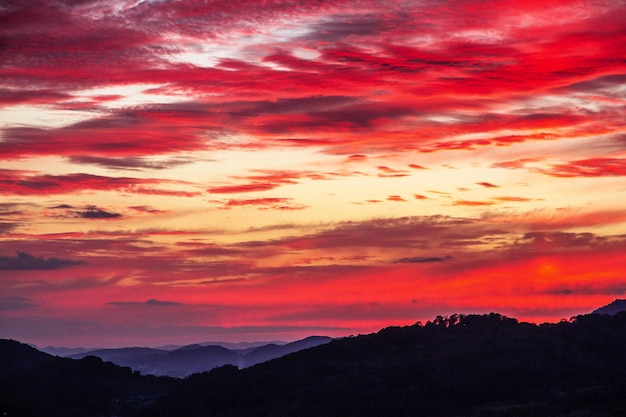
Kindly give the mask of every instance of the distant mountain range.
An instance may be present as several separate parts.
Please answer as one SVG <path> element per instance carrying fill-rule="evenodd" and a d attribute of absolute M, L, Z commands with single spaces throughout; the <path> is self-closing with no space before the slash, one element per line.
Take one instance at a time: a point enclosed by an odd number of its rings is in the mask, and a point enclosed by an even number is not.
<path fill-rule="evenodd" d="M 207 346 L 221 346 L 231 350 L 243 351 L 249 349 L 269 344 L 285 345 L 288 342 L 278 341 L 250 342 L 220 342 L 212 341 L 208 342 L 199 343 L 196 345 Z M 49 354 L 57 356 L 67 357 L 91 351 L 102 350 L 106 350 L 103 348 L 90 348 L 92 349 L 81 347 L 58 347 L 52 346 L 40 347 L 33 345 L 36 349 Z M 188 346 L 194 346 L 192 345 L 176 345 L 170 344 L 154 348 L 152 349 L 170 351 L 176 350 Z M 110 349 L 119 349 L 117 348 L 107 348 Z"/>
<path fill-rule="evenodd" d="M 0 415 L 17 416 L 99 417 L 104 415 L 124 417 L 233 417 L 256 416 L 274 417 L 292 415 L 303 417 L 325 416 L 472 417 L 569 416 L 613 417 L 626 416 L 626 311 L 617 313 L 579 315 L 569 321 L 541 324 L 522 323 L 499 314 L 439 316 L 423 325 L 385 328 L 374 334 L 338 339 L 241 369 L 233 365 L 226 365 L 182 379 L 148 376 L 90 355 L 80 359 L 56 357 L 15 341 L 0 339 Z M 227 359 L 246 357 L 251 361 L 262 360 L 283 351 L 279 345 L 269 344 L 237 352 L 223 347 L 192 345 L 158 354 L 161 359 L 169 355 L 190 367 L 205 363 L 207 355 Z M 130 348 L 105 352 L 117 358 L 152 356 L 152 349 Z M 320 341 L 303 339 L 292 348 Z"/>
<path fill-rule="evenodd" d="M 323 336 L 312 336 L 301 340 L 281 345 L 275 343 L 271 343 L 258 346 L 247 344 L 243 344 L 241 349 L 229 349 L 224 346 L 195 344 L 185 346 L 172 350 L 136 347 L 108 349 L 86 350 L 73 354 L 72 349 L 54 348 L 48 350 L 50 351 L 65 352 L 67 357 L 74 359 L 81 359 L 90 356 L 95 356 L 118 365 L 128 367 L 145 375 L 184 377 L 194 373 L 207 371 L 219 366 L 232 365 L 243 368 L 286 355 L 304 349 L 331 342 L 332 338 Z"/>

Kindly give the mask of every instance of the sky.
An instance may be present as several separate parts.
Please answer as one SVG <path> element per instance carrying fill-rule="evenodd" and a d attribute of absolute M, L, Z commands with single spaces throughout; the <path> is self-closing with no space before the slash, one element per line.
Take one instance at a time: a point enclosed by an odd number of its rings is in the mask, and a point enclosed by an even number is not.
<path fill-rule="evenodd" d="M 153 346 L 211 341 L 293 340 L 310 335 L 346 336 L 433 319 L 437 315 L 496 312 L 530 322 L 556 322 L 626 297 L 626 1 L 563 1 L 187 0 L 0 0 L 0 336 L 38 345 L 98 347 Z"/>

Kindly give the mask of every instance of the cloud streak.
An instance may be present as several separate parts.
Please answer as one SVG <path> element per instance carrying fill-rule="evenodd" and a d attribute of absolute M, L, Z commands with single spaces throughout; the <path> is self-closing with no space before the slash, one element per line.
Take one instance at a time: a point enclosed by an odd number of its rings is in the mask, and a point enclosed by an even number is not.
<path fill-rule="evenodd" d="M 82 264 L 84 262 L 67 259 L 61 259 L 54 257 L 49 258 L 37 257 L 26 252 L 22 252 L 18 251 L 16 255 L 12 257 L 8 256 L 4 256 L 0 257 L 0 270 L 56 270 Z"/>
<path fill-rule="evenodd" d="M 183 181 L 177 181 L 123 177 L 111 177 L 82 173 L 78 173 L 63 175 L 37 174 L 15 170 L 0 170 L 0 194 L 7 195 L 44 195 L 69 194 L 84 191 L 115 191 L 142 194 L 190 197 L 199 195 L 199 192 L 170 190 L 153 187 L 161 185 L 169 186 L 170 184 L 179 185 L 185 185 Z"/>
<path fill-rule="evenodd" d="M 144 306 L 165 307 L 169 307 L 181 305 L 181 303 L 174 302 L 170 301 L 166 301 L 154 299 L 150 299 L 144 302 L 126 301 L 114 301 L 106 303 L 110 305 L 121 306 L 139 306 L 146 305 Z"/>

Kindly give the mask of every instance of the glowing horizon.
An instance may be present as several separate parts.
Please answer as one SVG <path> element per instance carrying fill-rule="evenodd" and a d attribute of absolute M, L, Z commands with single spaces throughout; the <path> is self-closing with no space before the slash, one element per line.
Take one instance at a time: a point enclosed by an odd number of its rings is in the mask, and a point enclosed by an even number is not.
<path fill-rule="evenodd" d="M 293 1 L 70 1 L 16 1 L 0 9 L 0 177 L 0 336 L 35 344 L 94 347 L 179 344 L 206 341 L 292 340 L 313 334 L 345 336 L 455 313 L 496 312 L 530 322 L 555 321 L 593 310 L 626 294 L 626 25 L 624 1 L 549 2 Z"/>

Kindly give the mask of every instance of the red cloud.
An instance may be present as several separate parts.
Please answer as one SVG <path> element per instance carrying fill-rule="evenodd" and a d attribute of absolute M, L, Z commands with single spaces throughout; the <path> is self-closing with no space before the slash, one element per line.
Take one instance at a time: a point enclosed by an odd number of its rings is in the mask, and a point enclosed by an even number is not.
<path fill-rule="evenodd" d="M 94 119 L 55 129 L 21 128 L 4 129 L 5 140 L 0 143 L 0 154 L 4 160 L 26 156 L 59 155 L 74 157 L 78 155 L 105 156 L 133 156 L 154 155 L 206 149 L 207 147 L 198 129 L 193 123 L 185 122 L 177 123 L 148 119 L 146 114 L 135 113 L 123 116 Z"/>
<path fill-rule="evenodd" d="M 493 164 L 493 167 L 497 168 L 520 169 L 524 168 L 528 163 L 532 163 L 541 161 L 541 158 L 522 158 L 522 159 L 507 161 L 497 163 Z"/>
<path fill-rule="evenodd" d="M 362 154 L 352 154 L 354 155 L 349 155 L 346 159 L 346 160 L 351 162 L 354 161 L 360 161 L 367 160 L 367 156 Z"/>
<path fill-rule="evenodd" d="M 592 177 L 615 176 L 626 176 L 626 159 L 620 158 L 590 158 L 588 159 L 573 161 L 563 164 L 554 166 L 550 169 L 543 172 L 549 175 L 557 177 Z"/>
<path fill-rule="evenodd" d="M 495 203 L 491 201 L 478 201 L 460 200 L 456 200 L 451 204 L 455 205 L 474 206 L 485 206 L 492 205 Z"/>
<path fill-rule="evenodd" d="M 222 194 L 254 192 L 271 190 L 279 186 L 281 184 L 263 183 L 250 183 L 248 184 L 235 185 L 227 186 L 222 186 L 212 187 L 207 190 L 210 193 Z"/>
<path fill-rule="evenodd" d="M 500 196 L 498 197 L 494 197 L 494 200 L 506 202 L 528 202 L 533 201 L 536 199 L 522 197 L 508 196 Z"/>
<path fill-rule="evenodd" d="M 33 174 L 22 171 L 8 170 L 0 170 L 0 195 L 44 195 L 69 194 L 88 190 L 115 191 L 138 194 L 165 195 L 188 197 L 199 195 L 199 193 L 176 190 L 169 190 L 158 188 L 152 188 L 153 186 L 182 184 L 182 182 L 167 180 L 134 178 L 128 177 L 108 177 L 81 173 L 62 175 L 55 175 Z"/>
<path fill-rule="evenodd" d="M 258 198 L 256 199 L 232 199 L 227 201 L 224 206 L 227 208 L 253 206 L 265 210 L 269 209 L 276 210 L 301 210 L 306 208 L 306 206 L 293 203 L 293 199 L 289 198 Z"/>
<path fill-rule="evenodd" d="M 378 166 L 377 168 L 380 172 L 379 171 L 378 177 L 385 178 L 404 177 L 409 176 L 409 172 L 405 170 L 398 170 L 390 168 L 386 166 Z"/>
<path fill-rule="evenodd" d="M 619 18 L 622 5 L 610 5 L 603 9 L 589 4 L 579 5 L 586 13 L 571 13 L 549 7 L 544 10 L 532 9 L 531 29 L 514 25 L 499 28 L 500 19 L 512 19 L 521 11 L 499 2 L 482 13 L 498 17 L 491 19 L 462 19 L 460 13 L 473 17 L 477 11 L 466 5 L 454 11 L 442 3 L 426 14 L 387 5 L 383 13 L 375 2 L 362 5 L 371 12 L 345 18 L 345 14 L 324 14 L 349 9 L 350 4 L 301 2 L 295 8 L 291 2 L 276 1 L 233 8 L 224 3 L 188 6 L 182 2 L 164 5 L 146 2 L 116 12 L 111 19 L 102 19 L 109 7 L 66 6 L 16 4 L 6 10 L 3 43 L 10 46 L 3 56 L 4 67 L 0 71 L 5 101 L 12 103 L 46 103 L 64 106 L 74 90 L 87 87 L 147 83 L 161 85 L 151 92 L 168 93 L 192 100 L 184 105 L 154 105 L 56 129 L 5 129 L 0 154 L 5 158 L 40 155 L 142 156 L 226 146 L 325 146 L 327 152 L 362 155 L 363 149 L 431 151 L 508 145 L 527 140 L 543 140 L 561 137 L 558 129 L 578 127 L 579 136 L 607 128 L 616 115 L 600 110 L 591 118 L 588 113 L 556 105 L 538 110 L 523 105 L 528 94 L 551 94 L 575 91 L 607 96 L 610 88 L 620 85 L 624 64 L 617 58 L 626 36 Z M 172 41 L 171 32 L 199 42 L 217 42 L 250 30 L 232 22 L 243 21 L 261 25 L 277 24 L 301 18 L 307 34 L 260 47 L 258 63 L 225 58 L 213 68 L 175 62 L 176 53 L 184 52 L 189 45 Z M 207 139 L 207 131 L 219 138 L 220 132 L 253 135 L 252 142 L 234 145 Z M 514 101 L 520 109 L 515 115 L 494 111 L 495 104 Z M 401 42 L 416 35 L 432 38 L 433 47 L 423 47 Z M 318 51 L 318 56 L 306 59 L 293 55 L 297 48 Z M 503 130 L 544 130 L 540 133 L 496 136 Z M 484 139 L 458 140 L 456 134 L 489 133 Z M 489 42 L 472 38 L 468 33 L 480 34 L 493 33 Z M 444 27 L 462 34 L 453 39 L 440 34 Z M 544 18 L 561 11 L 570 17 L 562 21 Z M 429 115 L 448 114 L 449 122 L 434 122 Z M 543 42 L 539 43 L 529 33 L 541 33 Z M 89 15 L 90 25 L 77 16 Z M 377 44 L 375 51 L 362 45 Z M 167 15 L 167 25 L 158 18 Z M 39 56 L 36 65 L 29 58 Z"/>
<path fill-rule="evenodd" d="M 243 184 L 226 185 L 210 187 L 207 191 L 211 193 L 222 194 L 266 191 L 274 189 L 282 185 L 294 184 L 298 184 L 300 180 L 306 179 L 311 180 L 323 180 L 354 175 L 362 175 L 357 172 L 327 172 L 305 171 L 281 170 L 258 170 L 253 173 L 245 176 L 237 176 L 232 178 L 246 180 L 251 182 Z"/>

